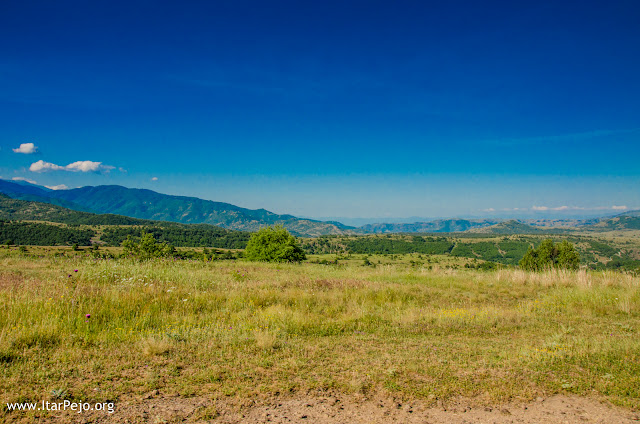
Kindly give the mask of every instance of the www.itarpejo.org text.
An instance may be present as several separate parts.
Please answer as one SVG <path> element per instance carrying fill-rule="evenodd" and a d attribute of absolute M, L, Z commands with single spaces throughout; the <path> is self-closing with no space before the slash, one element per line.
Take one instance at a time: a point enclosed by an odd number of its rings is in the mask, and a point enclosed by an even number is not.
<path fill-rule="evenodd" d="M 44 400 L 40 402 L 6 403 L 8 411 L 71 411 L 81 413 L 88 411 L 103 411 L 111 415 L 115 410 L 114 403 L 109 402 L 97 403 L 94 404 L 86 402 L 72 402 L 68 400 L 64 400 L 63 402 L 52 402 Z"/>

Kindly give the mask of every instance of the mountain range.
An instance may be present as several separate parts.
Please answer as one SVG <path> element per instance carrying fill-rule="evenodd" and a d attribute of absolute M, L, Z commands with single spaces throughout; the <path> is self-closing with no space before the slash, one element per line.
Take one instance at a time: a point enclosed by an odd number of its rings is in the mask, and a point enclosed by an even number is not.
<path fill-rule="evenodd" d="M 358 227 L 348 226 L 336 221 L 323 221 L 273 213 L 264 209 L 251 210 L 227 203 L 191 197 L 162 194 L 146 189 L 136 189 L 113 185 L 91 186 L 66 190 L 54 190 L 24 182 L 0 180 L 0 192 L 14 199 L 36 202 L 40 202 L 39 206 L 22 207 L 20 214 L 5 212 L 1 219 L 23 219 L 57 221 L 53 217 L 63 214 L 62 209 L 99 214 L 112 214 L 105 219 L 88 216 L 73 218 L 82 221 L 87 220 L 97 225 L 97 221 L 105 220 L 117 225 L 133 225 L 142 223 L 129 221 L 126 217 L 142 220 L 165 221 L 187 224 L 209 224 L 232 230 L 255 231 L 264 226 L 280 224 L 297 236 L 310 236 L 379 233 L 438 233 L 469 232 L 493 234 L 530 234 L 552 231 L 602 231 L 640 229 L 640 212 L 633 211 L 611 217 L 583 220 L 520 220 L 490 219 L 463 219 L 457 218 L 408 223 L 385 223 L 369 224 Z M 62 207 L 58 209 L 48 208 L 41 203 Z"/>
<path fill-rule="evenodd" d="M 47 188 L 26 183 L 0 180 L 0 192 L 12 198 L 53 204 L 74 210 L 104 214 L 114 214 L 147 220 L 168 221 L 189 224 L 209 224 L 228 229 L 247 231 L 255 231 L 264 226 L 279 224 L 288 229 L 292 234 L 300 236 L 313 236 L 333 234 L 347 234 L 355 229 L 336 222 L 327 222 L 298 218 L 291 215 L 281 215 L 262 209 L 252 210 L 225 203 L 184 196 L 167 195 L 144 189 L 134 189 L 114 185 L 92 186 L 66 190 L 51 190 Z"/>
<path fill-rule="evenodd" d="M 400 232 L 404 233 L 427 232 L 461 232 L 477 228 L 487 227 L 501 222 L 501 220 L 489 219 L 475 219 L 471 220 L 454 218 L 452 219 L 441 219 L 425 222 L 403 223 L 386 223 L 368 224 L 359 228 L 368 233 L 395 233 Z"/>

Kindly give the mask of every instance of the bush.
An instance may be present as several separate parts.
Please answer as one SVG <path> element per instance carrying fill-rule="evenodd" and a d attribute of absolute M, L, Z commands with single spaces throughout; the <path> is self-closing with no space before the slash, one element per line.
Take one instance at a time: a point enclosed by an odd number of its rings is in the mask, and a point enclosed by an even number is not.
<path fill-rule="evenodd" d="M 160 243 L 156 241 L 152 234 L 147 233 L 143 233 L 141 237 L 133 237 L 129 236 L 122 244 L 124 250 L 123 252 L 125 256 L 130 256 L 142 260 L 160 257 L 173 256 L 177 254 L 175 247 L 168 244 L 166 242 Z"/>
<path fill-rule="evenodd" d="M 280 226 L 262 228 L 252 235 L 246 247 L 244 256 L 251 261 L 278 262 L 299 262 L 306 259 L 306 255 L 298 243 L 295 237 L 290 234 L 286 229 Z"/>
<path fill-rule="evenodd" d="M 551 238 L 543 241 L 537 249 L 529 249 L 522 259 L 520 260 L 519 264 L 522 269 L 534 271 L 539 271 L 552 268 L 560 268 L 574 270 L 578 269 L 580 260 L 579 255 L 574 246 L 574 245 L 565 240 L 558 244 L 554 244 Z"/>

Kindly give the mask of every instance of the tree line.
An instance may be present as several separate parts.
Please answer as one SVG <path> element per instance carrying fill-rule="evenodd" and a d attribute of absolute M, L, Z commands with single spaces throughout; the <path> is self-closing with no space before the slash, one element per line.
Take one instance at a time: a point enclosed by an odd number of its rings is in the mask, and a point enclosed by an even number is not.
<path fill-rule="evenodd" d="M 39 223 L 13 222 L 0 221 L 0 240 L 5 244 L 28 245 L 53 246 L 56 245 L 91 245 L 91 239 L 95 236 L 95 231 L 88 229 L 71 228 L 64 226 L 58 226 L 49 224 Z"/>
<path fill-rule="evenodd" d="M 454 246 L 453 242 L 443 237 L 433 237 L 413 236 L 408 240 L 403 238 L 387 237 L 362 237 L 344 240 L 344 244 L 346 248 L 347 252 L 355 254 L 405 254 L 412 253 L 435 254 L 446 254 L 450 253 Z"/>
<path fill-rule="evenodd" d="M 204 224 L 192 224 L 190 225 L 181 225 L 161 227 L 115 227 L 105 228 L 101 236 L 101 241 L 111 246 L 119 246 L 129 237 L 140 237 L 146 233 L 151 234 L 158 242 L 170 244 L 177 247 L 210 247 L 230 249 L 245 249 L 251 233 L 228 230 L 213 226 Z"/>

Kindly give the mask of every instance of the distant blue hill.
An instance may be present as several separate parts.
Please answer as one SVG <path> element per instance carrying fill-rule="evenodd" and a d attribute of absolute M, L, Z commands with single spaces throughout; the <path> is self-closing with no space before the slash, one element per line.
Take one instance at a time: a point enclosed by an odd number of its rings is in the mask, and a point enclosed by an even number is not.
<path fill-rule="evenodd" d="M 295 235 L 304 236 L 314 236 L 332 234 L 345 234 L 355 229 L 336 222 L 325 222 L 298 218 L 291 215 L 279 215 L 263 209 L 252 210 L 225 203 L 184 196 L 167 195 L 144 189 L 133 189 L 115 185 L 91 186 L 67 190 L 50 190 L 38 186 L 0 180 L 0 192 L 16 199 L 42 202 L 54 204 L 75 210 L 106 214 L 115 214 L 144 219 L 196 224 L 205 223 L 229 229 L 248 231 L 255 231 L 264 226 L 278 224 L 282 225 Z"/>
<path fill-rule="evenodd" d="M 403 223 L 390 223 L 370 224 L 359 227 L 364 231 L 372 233 L 417 233 L 462 232 L 477 228 L 487 227 L 503 221 L 499 219 L 476 219 L 472 220 L 452 218 L 454 219 L 441 219 L 425 222 Z"/>
<path fill-rule="evenodd" d="M 45 187 L 38 186 L 27 182 L 19 181 L 8 181 L 0 179 L 0 192 L 7 195 L 12 198 L 22 200 L 48 203 L 74 210 L 86 212 L 95 212 L 79 204 L 76 204 L 55 196 L 56 192 Z"/>

